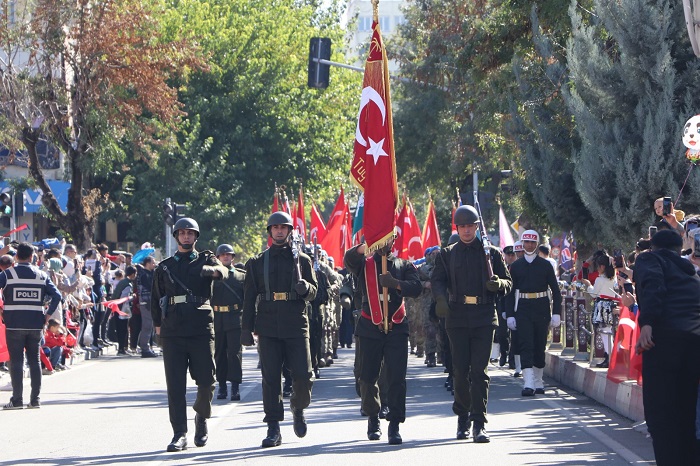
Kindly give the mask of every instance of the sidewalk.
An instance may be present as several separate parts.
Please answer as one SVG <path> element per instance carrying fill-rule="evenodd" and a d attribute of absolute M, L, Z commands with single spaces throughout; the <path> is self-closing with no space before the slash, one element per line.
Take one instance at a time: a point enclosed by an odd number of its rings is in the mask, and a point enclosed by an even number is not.
<path fill-rule="evenodd" d="M 546 361 L 545 374 L 555 380 L 560 384 L 573 389 L 606 406 L 618 413 L 636 422 L 644 422 L 644 412 L 642 398 L 642 388 L 634 381 L 628 381 L 616 383 L 607 379 L 607 369 L 591 368 L 587 361 L 573 361 L 573 356 L 561 356 L 559 351 L 546 351 Z"/>

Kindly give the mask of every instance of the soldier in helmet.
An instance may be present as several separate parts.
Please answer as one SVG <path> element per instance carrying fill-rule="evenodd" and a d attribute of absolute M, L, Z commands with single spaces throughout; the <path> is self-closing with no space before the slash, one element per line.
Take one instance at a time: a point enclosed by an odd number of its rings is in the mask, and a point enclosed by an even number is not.
<path fill-rule="evenodd" d="M 543 373 L 545 365 L 545 351 L 550 323 L 554 327 L 560 325 L 561 295 L 556 277 L 550 263 L 538 255 L 539 234 L 533 230 L 525 230 L 520 237 L 524 252 L 524 257 L 517 260 L 511 265 L 514 292 L 506 297 L 507 327 L 513 331 L 517 330 L 520 359 L 522 367 L 523 383 L 522 396 L 533 396 L 537 394 L 544 394 Z"/>
<path fill-rule="evenodd" d="M 283 363 L 291 371 L 293 390 L 290 402 L 293 418 L 294 433 L 299 437 L 306 436 L 307 426 L 303 411 L 310 403 L 313 382 L 309 338 L 309 324 L 306 310 L 308 302 L 314 301 L 317 291 L 317 282 L 309 256 L 291 247 L 289 240 L 293 230 L 292 218 L 286 213 L 279 211 L 272 214 L 268 219 L 267 232 L 272 241 L 271 247 L 248 262 L 246 266 L 245 288 L 241 343 L 247 346 L 253 345 L 253 331 L 257 332 L 262 374 L 263 402 L 265 415 L 264 420 L 268 425 L 267 436 L 262 442 L 262 448 L 281 445 L 281 436 L 279 424 L 284 418 L 281 375 Z"/>
<path fill-rule="evenodd" d="M 201 231 L 196 221 L 190 218 L 181 218 L 175 223 L 173 231 L 178 247 L 176 254 L 162 261 L 155 270 L 151 298 L 151 310 L 156 333 L 160 338 L 165 369 L 170 421 L 175 435 L 167 448 L 168 452 L 187 449 L 186 378 L 188 369 L 198 388 L 194 408 L 196 413 L 194 444 L 199 447 L 204 446 L 208 439 L 207 420 L 211 415 L 212 402 L 214 391 L 214 339 L 213 312 L 210 302 L 213 280 L 227 279 L 230 271 L 220 263 L 211 251 L 198 252 L 194 247 Z"/>
<path fill-rule="evenodd" d="M 225 280 L 216 281 L 213 288 L 212 303 L 214 314 L 215 346 L 216 378 L 219 384 L 217 399 L 224 399 L 228 398 L 227 381 L 231 381 L 231 401 L 240 401 L 240 395 L 239 386 L 242 381 L 242 351 L 240 339 L 241 335 L 241 323 L 244 289 L 245 270 L 236 269 L 233 265 L 233 260 L 235 256 L 234 248 L 229 244 L 222 244 L 217 247 L 216 256 L 229 271 L 229 277 Z"/>
<path fill-rule="evenodd" d="M 490 439 L 485 430 L 489 380 L 487 368 L 495 329 L 498 324 L 495 307 L 497 298 L 510 291 L 512 283 L 501 252 L 495 247 L 489 246 L 485 249 L 484 244 L 477 234 L 480 219 L 475 207 L 463 205 L 456 210 L 454 219 L 460 241 L 442 250 L 437 258 L 431 281 L 438 316 L 445 316 L 452 356 L 454 397 L 453 411 L 458 417 L 457 439 L 466 439 L 472 434 L 475 443 L 488 443 Z M 489 267 L 491 263 L 492 275 L 487 272 Z M 473 432 L 469 431 L 473 422 Z"/>
<path fill-rule="evenodd" d="M 344 262 L 350 272 L 359 278 L 358 284 L 362 297 L 362 312 L 356 327 L 356 335 L 359 341 L 360 374 L 359 378 L 363 412 L 368 415 L 368 440 L 378 440 L 382 437 L 379 419 L 381 404 L 378 382 L 382 369 L 386 372 L 388 386 L 387 401 L 389 410 L 385 418 L 389 421 L 388 436 L 388 444 L 397 445 L 403 443 L 399 431 L 399 425 L 405 421 L 407 350 L 409 330 L 403 299 L 407 297 L 416 297 L 421 293 L 422 288 L 417 270 L 411 262 L 394 257 L 391 253 L 393 238 L 387 245 L 368 257 L 365 256 L 367 245 L 363 243 L 348 250 L 344 257 Z M 383 310 L 380 303 L 382 290 L 385 286 L 389 291 L 388 314 L 389 329 L 386 334 L 383 324 Z M 387 272 L 383 274 L 381 268 L 382 256 L 387 256 Z"/>

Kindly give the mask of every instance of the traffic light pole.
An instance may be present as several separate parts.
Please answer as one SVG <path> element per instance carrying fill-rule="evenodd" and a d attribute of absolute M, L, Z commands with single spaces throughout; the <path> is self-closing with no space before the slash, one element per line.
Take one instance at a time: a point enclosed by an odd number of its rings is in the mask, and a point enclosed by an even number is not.
<path fill-rule="evenodd" d="M 16 223 L 17 225 L 16 216 L 16 212 L 15 205 L 16 207 L 15 198 L 16 195 L 13 191 L 12 198 L 12 214 L 10 217 L 10 230 L 12 231 L 16 229 Z M 11 242 L 13 240 L 17 240 L 18 232 L 15 232 L 10 235 Z"/>
<path fill-rule="evenodd" d="M 165 254 L 167 258 L 173 254 L 173 241 L 174 239 L 172 235 L 172 227 L 168 223 L 164 222 L 164 226 L 165 232 L 164 231 L 165 241 Z M 166 197 L 165 202 L 167 204 L 171 204 L 171 199 Z"/>

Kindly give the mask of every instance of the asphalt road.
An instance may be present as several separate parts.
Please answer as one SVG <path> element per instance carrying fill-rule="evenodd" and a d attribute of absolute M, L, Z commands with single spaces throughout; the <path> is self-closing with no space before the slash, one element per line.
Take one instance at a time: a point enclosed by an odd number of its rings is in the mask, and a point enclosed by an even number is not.
<path fill-rule="evenodd" d="M 384 465 L 577 465 L 597 463 L 608 465 L 654 464 L 651 442 L 643 432 L 633 429 L 632 422 L 582 395 L 548 385 L 546 395 L 528 399 L 520 396 L 520 379 L 514 379 L 508 370 L 490 367 L 491 384 L 488 429 L 492 443 L 484 444 L 455 440 L 456 417 L 451 410 L 452 397 L 443 387 L 445 376 L 441 367 L 428 369 L 417 357 L 409 356 L 407 420 L 401 427 L 404 445 L 391 446 L 386 443 L 387 422 L 382 421 L 383 439 L 372 443 L 366 439 L 366 418 L 361 417 L 352 374 L 353 350 L 340 349 L 340 357 L 331 367 L 322 369 L 321 378 L 315 382 L 311 405 L 307 411 L 308 435 L 301 440 L 293 434 L 290 411 L 281 425 L 283 442 L 278 448 L 262 449 L 259 444 L 266 434 L 262 411 L 260 375 L 256 369 L 257 353 L 253 348 L 244 351 L 244 382 L 241 387 L 242 400 L 238 402 L 214 400 L 213 418 L 209 422 L 210 440 L 204 448 L 193 446 L 194 412 L 190 409 L 189 450 L 169 454 L 164 450 L 171 438 L 162 360 L 109 356 L 75 365 L 71 370 L 44 377 L 41 410 L 0 411 L 0 465 L 196 465 L 200 464 L 305 465 L 371 464 Z M 193 403 L 196 388 L 190 379 L 187 399 Z M 2 405 L 9 399 L 10 393 L 1 391 Z M 29 380 L 25 378 L 25 390 L 27 399 Z M 3 376 L 0 386 L 9 379 Z"/>

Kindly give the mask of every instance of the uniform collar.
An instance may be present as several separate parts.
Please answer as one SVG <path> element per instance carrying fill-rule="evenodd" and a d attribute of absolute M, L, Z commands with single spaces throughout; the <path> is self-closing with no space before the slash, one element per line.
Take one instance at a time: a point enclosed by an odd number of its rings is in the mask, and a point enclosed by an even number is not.
<path fill-rule="evenodd" d="M 189 260 L 194 260 L 198 257 L 199 253 L 195 250 L 190 251 L 192 252 L 182 252 L 178 251 L 174 256 L 175 261 L 179 261 L 184 258 L 189 258 Z"/>

